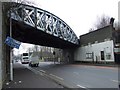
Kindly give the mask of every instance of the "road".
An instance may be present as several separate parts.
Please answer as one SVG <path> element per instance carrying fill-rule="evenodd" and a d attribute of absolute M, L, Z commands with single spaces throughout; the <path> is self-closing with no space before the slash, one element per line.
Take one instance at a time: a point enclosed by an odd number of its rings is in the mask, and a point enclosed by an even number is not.
<path fill-rule="evenodd" d="M 116 67 L 112 67 L 98 66 L 82 65 L 74 65 L 76 64 L 65 65 L 55 64 L 51 62 L 41 62 L 39 66 L 40 67 L 32 67 L 32 68 L 27 65 L 26 67 L 28 67 L 30 69 L 35 71 L 36 72 L 42 72 L 48 76 L 51 77 L 58 82 L 65 85 L 70 88 L 82 88 L 87 89 L 94 88 L 118 88 L 118 68 Z M 117 90 L 119 89 L 115 89 Z"/>

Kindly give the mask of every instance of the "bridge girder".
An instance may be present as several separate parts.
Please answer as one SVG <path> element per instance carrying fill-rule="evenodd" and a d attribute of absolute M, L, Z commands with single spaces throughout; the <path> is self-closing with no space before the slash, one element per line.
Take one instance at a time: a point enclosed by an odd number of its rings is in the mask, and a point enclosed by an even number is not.
<path fill-rule="evenodd" d="M 27 5 L 21 4 L 19 6 L 12 8 L 11 18 L 18 21 L 23 22 L 35 28 L 37 28 L 37 29 L 45 32 L 56 37 L 58 37 L 62 39 L 71 43 L 79 45 L 77 44 L 79 44 L 78 39 L 76 35 L 70 27 L 62 20 L 58 17 L 49 12 L 39 8 Z"/>

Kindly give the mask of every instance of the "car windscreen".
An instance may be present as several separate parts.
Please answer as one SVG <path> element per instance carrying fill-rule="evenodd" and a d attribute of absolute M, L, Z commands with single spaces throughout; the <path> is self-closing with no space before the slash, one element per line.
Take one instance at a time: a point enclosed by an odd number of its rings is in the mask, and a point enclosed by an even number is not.
<path fill-rule="evenodd" d="M 28 57 L 23 57 L 23 59 L 28 59 Z"/>
<path fill-rule="evenodd" d="M 28 53 L 23 53 L 23 56 L 28 56 Z"/>

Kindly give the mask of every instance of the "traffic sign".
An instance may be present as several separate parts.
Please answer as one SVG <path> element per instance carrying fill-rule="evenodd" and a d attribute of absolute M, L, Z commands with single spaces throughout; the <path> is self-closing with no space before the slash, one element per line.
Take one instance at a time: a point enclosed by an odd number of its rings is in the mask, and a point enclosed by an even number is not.
<path fill-rule="evenodd" d="M 8 36 L 5 41 L 6 44 L 11 47 L 19 49 L 19 48 L 21 44 L 22 43 Z"/>

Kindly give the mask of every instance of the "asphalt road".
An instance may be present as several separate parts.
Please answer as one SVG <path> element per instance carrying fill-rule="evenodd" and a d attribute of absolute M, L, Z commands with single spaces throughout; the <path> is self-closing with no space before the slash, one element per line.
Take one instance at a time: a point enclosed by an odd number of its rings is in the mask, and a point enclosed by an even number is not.
<path fill-rule="evenodd" d="M 27 68 L 28 66 L 30 70 L 30 68 L 36 72 L 41 72 L 45 73 L 48 77 L 53 77 L 51 78 L 59 82 L 60 83 L 65 85 L 70 88 L 82 88 L 86 89 L 95 88 L 117 88 L 114 90 L 117 90 L 119 81 L 118 80 L 118 68 L 116 67 L 112 67 L 98 66 L 82 65 L 74 65 L 76 64 L 65 65 L 55 64 L 51 62 L 41 62 L 39 66 L 40 67 L 32 67 L 32 68 L 27 65 L 26 66 Z"/>

